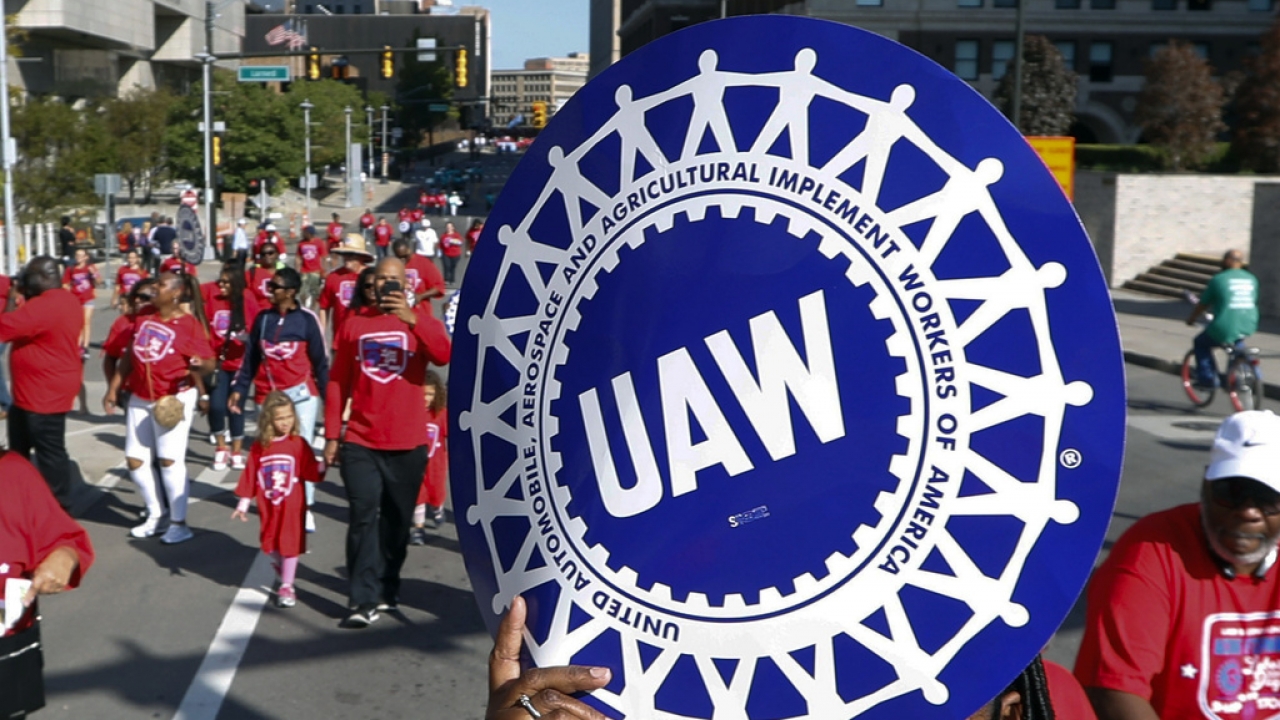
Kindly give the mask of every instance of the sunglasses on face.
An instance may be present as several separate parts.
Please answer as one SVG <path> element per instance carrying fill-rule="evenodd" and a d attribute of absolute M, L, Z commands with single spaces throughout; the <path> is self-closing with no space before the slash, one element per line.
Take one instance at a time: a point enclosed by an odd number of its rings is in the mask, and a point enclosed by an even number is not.
<path fill-rule="evenodd" d="M 273 281 L 268 283 L 267 286 L 270 290 L 274 291 L 281 290 L 289 290 L 293 288 Z"/>
<path fill-rule="evenodd" d="M 1266 515 L 1280 515 L 1280 493 L 1259 482 L 1244 478 L 1231 478 L 1209 482 L 1210 498 L 1218 506 L 1233 510 L 1239 509 L 1247 503 L 1251 503 Z"/>
<path fill-rule="evenodd" d="M 137 302 L 141 303 L 152 302 L 155 298 L 155 294 L 141 294 L 137 296 Z"/>
<path fill-rule="evenodd" d="M 261 256 L 276 255 L 277 251 L 274 249 L 265 249 L 259 252 Z"/>

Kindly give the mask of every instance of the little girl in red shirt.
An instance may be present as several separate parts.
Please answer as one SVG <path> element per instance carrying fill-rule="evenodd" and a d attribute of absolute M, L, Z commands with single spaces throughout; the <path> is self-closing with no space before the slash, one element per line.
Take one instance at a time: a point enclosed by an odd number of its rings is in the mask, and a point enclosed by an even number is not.
<path fill-rule="evenodd" d="M 410 536 L 410 545 L 426 545 L 425 524 L 429 510 L 435 528 L 439 528 L 444 522 L 443 508 L 448 461 L 447 446 L 447 404 L 446 389 L 441 377 L 429 369 L 424 378 L 424 393 L 428 419 L 426 429 L 428 456 L 427 466 L 417 499 Z"/>
<path fill-rule="evenodd" d="M 305 551 L 304 517 L 306 510 L 302 482 L 319 482 L 321 478 L 312 448 L 299 436 L 296 415 L 293 404 L 283 392 L 273 391 L 267 395 L 261 407 L 258 439 L 252 446 L 246 467 L 241 476 L 236 491 L 240 500 L 231 517 L 246 521 L 250 501 L 256 498 L 261 521 L 260 542 L 262 551 L 272 557 L 280 582 L 276 603 L 281 608 L 293 607 L 296 603 L 295 580 L 299 556 Z"/>
<path fill-rule="evenodd" d="M 74 264 L 66 269 L 63 278 L 63 287 L 71 292 L 83 306 L 84 324 L 79 341 L 83 356 L 88 356 L 90 340 L 91 321 L 96 293 L 96 287 L 101 281 L 97 267 L 90 262 L 87 250 L 77 247 L 74 257 Z"/>

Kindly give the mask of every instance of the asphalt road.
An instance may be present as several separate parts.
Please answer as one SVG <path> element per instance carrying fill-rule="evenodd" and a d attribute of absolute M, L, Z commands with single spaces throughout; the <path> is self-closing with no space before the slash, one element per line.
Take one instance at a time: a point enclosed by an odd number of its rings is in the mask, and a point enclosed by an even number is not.
<path fill-rule="evenodd" d="M 304 718 L 483 717 L 487 652 L 491 646 L 468 586 L 451 517 L 425 547 L 410 548 L 400 609 L 362 632 L 337 628 L 345 612 L 344 539 L 346 504 L 336 469 L 318 489 L 318 528 L 298 573 L 299 605 L 286 611 L 272 606 L 265 591 L 273 578 L 257 550 L 257 523 L 230 520 L 236 474 L 212 471 L 204 421 L 198 419 L 189 457 L 195 502 L 189 514 L 196 538 L 174 547 L 126 536 L 141 502 L 121 468 L 123 433 L 120 417 L 101 417 L 102 376 L 96 356 L 87 369 L 88 395 L 95 414 L 71 418 L 69 444 L 91 488 L 82 495 L 83 521 L 93 538 L 99 558 L 80 589 L 42 602 L 49 704 L 41 718 Z M 1151 511 L 1194 500 L 1214 429 L 1229 408 L 1225 399 L 1204 411 L 1193 411 L 1172 376 L 1129 365 L 1129 423 L 1124 477 L 1105 549 L 1134 520 Z M 1078 645 L 1083 607 L 1076 607 L 1048 648 L 1048 656 L 1070 667 Z M 95 338 L 103 338 L 114 311 L 100 310 L 94 320 Z"/>

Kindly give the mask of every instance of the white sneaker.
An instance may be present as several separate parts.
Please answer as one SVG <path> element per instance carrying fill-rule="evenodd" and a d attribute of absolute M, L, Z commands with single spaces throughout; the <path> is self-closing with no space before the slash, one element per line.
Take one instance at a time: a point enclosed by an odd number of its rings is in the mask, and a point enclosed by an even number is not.
<path fill-rule="evenodd" d="M 169 527 L 161 538 L 161 542 L 165 544 L 176 544 L 187 541 L 193 537 L 193 533 L 185 522 L 181 523 L 173 522 Z"/>
<path fill-rule="evenodd" d="M 237 470 L 241 470 L 245 469 L 246 463 L 245 457 L 243 453 L 236 453 L 231 455 L 231 468 Z"/>
<path fill-rule="evenodd" d="M 314 515 L 312 511 L 308 510 L 305 517 L 305 529 L 307 533 L 314 533 L 316 530 L 316 525 Z"/>
<path fill-rule="evenodd" d="M 216 450 L 212 467 L 213 470 L 218 471 L 223 471 L 227 469 L 230 458 L 230 452 L 227 450 Z"/>
<path fill-rule="evenodd" d="M 130 529 L 130 535 L 135 538 L 147 538 L 152 537 L 157 534 L 159 522 L 159 518 L 155 517 L 149 517 L 141 524 Z"/>

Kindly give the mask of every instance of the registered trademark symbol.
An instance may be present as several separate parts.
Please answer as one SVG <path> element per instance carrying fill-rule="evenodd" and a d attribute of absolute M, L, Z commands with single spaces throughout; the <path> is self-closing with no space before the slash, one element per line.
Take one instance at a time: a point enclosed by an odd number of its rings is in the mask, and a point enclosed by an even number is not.
<path fill-rule="evenodd" d="M 1073 469 L 1082 465 L 1082 456 L 1080 452 L 1073 448 L 1069 448 L 1062 451 L 1059 456 L 1060 465 L 1068 469 Z"/>

